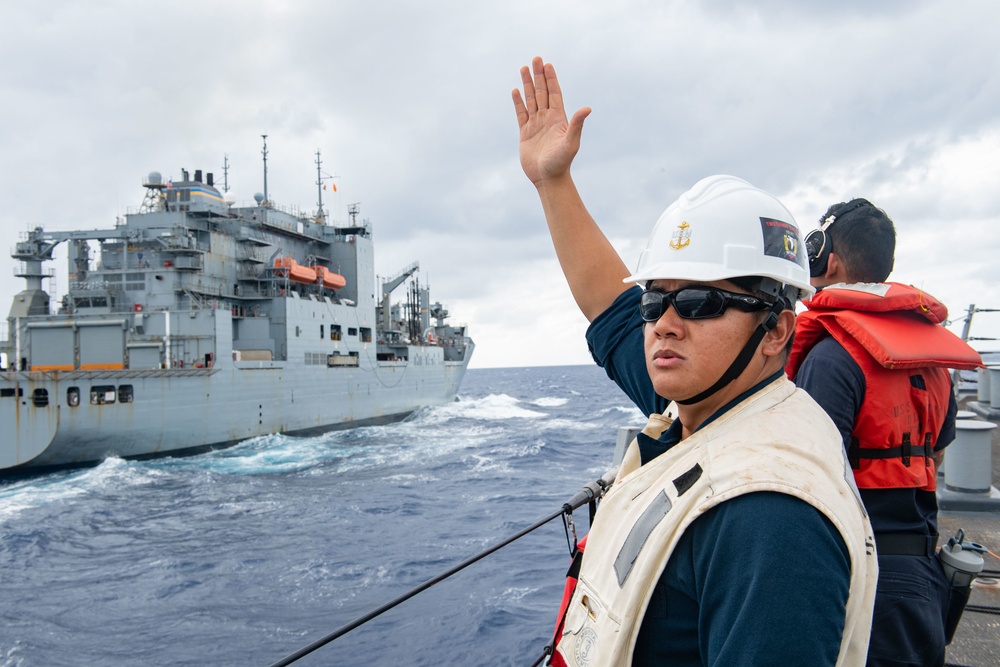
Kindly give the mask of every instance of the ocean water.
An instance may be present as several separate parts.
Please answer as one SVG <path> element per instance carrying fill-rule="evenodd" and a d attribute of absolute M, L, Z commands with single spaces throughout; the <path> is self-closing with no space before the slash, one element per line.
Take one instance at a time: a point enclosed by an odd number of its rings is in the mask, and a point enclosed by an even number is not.
<path fill-rule="evenodd" d="M 420 411 L 404 422 L 304 438 L 269 436 L 199 456 L 142 461 L 108 460 L 96 467 L 0 482 L 0 667 L 47 667 L 97 665 L 270 665 L 357 619 L 555 511 L 585 483 L 598 478 L 611 465 L 617 428 L 644 423 L 640 413 L 597 367 L 568 367 L 469 370 L 456 403 Z M 529 665 L 539 656 L 552 631 L 569 557 L 563 525 L 558 519 L 301 659 L 295 665 Z M 584 507 L 575 516 L 582 537 L 588 523 Z"/>

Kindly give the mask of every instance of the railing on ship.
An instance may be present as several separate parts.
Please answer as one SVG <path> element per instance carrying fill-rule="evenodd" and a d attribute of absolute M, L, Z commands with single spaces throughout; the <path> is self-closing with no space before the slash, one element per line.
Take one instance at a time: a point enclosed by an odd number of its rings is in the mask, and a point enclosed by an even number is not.
<path fill-rule="evenodd" d="M 353 221 L 348 223 L 343 222 L 339 224 L 317 217 L 314 213 L 306 211 L 297 206 L 277 204 L 270 201 L 260 206 L 254 201 L 245 200 L 233 204 L 232 208 L 245 212 L 249 212 L 251 216 L 259 212 L 261 217 L 254 220 L 264 224 L 296 233 L 303 234 L 303 223 L 312 223 L 330 225 L 334 227 L 358 227 Z M 141 206 L 128 206 L 126 210 L 126 215 L 136 215 L 147 213 Z M 123 217 L 117 217 L 115 224 L 116 228 L 123 226 L 127 223 Z M 267 214 L 270 210 L 282 214 L 273 218 Z M 361 228 L 368 229 L 368 224 L 366 220 Z"/>
<path fill-rule="evenodd" d="M 964 341 L 971 343 L 982 341 L 996 341 L 1000 339 L 993 337 L 971 336 L 971 328 L 974 315 L 978 313 L 1000 313 L 1000 308 L 979 308 L 974 304 L 970 304 L 964 316 L 944 323 L 948 325 L 964 321 L 961 337 Z M 982 376 L 974 371 L 965 372 L 955 370 L 952 374 L 954 389 L 956 393 L 977 392 L 979 380 Z M 1000 349 L 988 350 L 977 349 L 985 364 L 990 365 L 1000 363 Z"/>

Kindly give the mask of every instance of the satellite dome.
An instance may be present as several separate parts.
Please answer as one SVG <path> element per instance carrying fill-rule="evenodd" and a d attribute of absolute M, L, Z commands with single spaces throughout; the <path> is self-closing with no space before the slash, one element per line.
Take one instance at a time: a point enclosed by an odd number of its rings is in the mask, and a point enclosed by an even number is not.
<path fill-rule="evenodd" d="M 162 184 L 162 176 L 160 172 L 156 171 L 152 171 L 147 175 L 146 185 L 153 186 Z"/>
<path fill-rule="evenodd" d="M 258 192 L 254 194 L 254 199 L 257 203 L 259 205 L 264 201 L 264 197 L 263 193 Z"/>
<path fill-rule="evenodd" d="M 230 190 L 226 190 L 223 194 L 223 198 L 224 202 L 228 205 L 233 205 L 236 201 L 236 196 L 234 192 Z"/>

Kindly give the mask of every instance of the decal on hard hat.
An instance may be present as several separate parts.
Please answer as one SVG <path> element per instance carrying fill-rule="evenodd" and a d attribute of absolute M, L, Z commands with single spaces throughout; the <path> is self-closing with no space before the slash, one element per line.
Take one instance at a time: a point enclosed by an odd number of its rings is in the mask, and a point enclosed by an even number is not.
<path fill-rule="evenodd" d="M 805 268 L 805 260 L 800 232 L 796 225 L 771 218 L 760 217 L 764 243 L 764 255 L 786 259 Z"/>

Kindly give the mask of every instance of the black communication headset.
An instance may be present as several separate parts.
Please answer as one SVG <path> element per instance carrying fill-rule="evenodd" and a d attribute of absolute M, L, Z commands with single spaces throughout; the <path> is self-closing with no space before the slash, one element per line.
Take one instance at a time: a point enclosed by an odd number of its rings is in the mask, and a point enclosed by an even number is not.
<path fill-rule="evenodd" d="M 829 256 L 833 249 L 832 239 L 827 231 L 837 219 L 841 218 L 856 209 L 864 207 L 875 208 L 867 199 L 854 199 L 837 207 L 824 219 L 821 228 L 810 231 L 804 239 L 809 261 L 810 277 L 822 276 L 826 273 Z"/>

